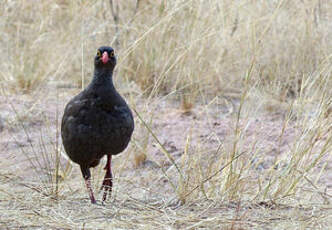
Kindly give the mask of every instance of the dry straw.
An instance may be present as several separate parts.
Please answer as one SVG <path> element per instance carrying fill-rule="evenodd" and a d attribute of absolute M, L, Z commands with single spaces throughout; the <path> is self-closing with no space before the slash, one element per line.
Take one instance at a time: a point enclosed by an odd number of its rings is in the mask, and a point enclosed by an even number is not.
<path fill-rule="evenodd" d="M 201 0 L 143 1 L 43 1 L 5 0 L 0 6 L 0 111 L 1 158 L 0 169 L 0 228 L 7 229 L 23 228 L 34 229 L 304 229 L 328 229 L 332 224 L 331 200 L 332 104 L 332 5 L 327 1 L 258 1 Z M 71 97 L 89 83 L 93 69 L 93 58 L 96 48 L 102 45 L 115 46 L 118 60 L 114 81 L 135 112 L 136 128 L 131 146 L 114 161 L 115 187 L 111 201 L 104 206 L 89 204 L 78 168 L 69 162 L 62 149 L 59 128 L 63 107 Z M 92 172 L 94 186 L 99 185 L 102 178 L 102 166 Z"/>

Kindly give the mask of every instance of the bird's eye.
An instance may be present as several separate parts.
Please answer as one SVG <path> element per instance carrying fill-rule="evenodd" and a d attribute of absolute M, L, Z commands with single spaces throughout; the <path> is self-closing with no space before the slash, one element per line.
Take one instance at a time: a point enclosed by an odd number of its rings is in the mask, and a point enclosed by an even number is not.
<path fill-rule="evenodd" d="M 97 52 L 97 56 L 100 57 L 101 55 L 101 51 L 99 49 Z"/>
<path fill-rule="evenodd" d="M 110 56 L 110 57 L 114 57 L 114 51 L 111 51 Z"/>

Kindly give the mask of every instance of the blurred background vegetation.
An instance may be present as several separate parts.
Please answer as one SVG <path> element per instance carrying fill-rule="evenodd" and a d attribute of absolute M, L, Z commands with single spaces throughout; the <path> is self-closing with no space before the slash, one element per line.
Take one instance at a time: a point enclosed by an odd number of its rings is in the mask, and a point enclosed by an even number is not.
<path fill-rule="evenodd" d="M 50 1 L 2 0 L 0 7 L 0 131 L 3 136 L 0 166 L 0 207 L 10 210 L 1 216 L 0 227 L 49 226 L 53 228 L 84 228 L 86 222 L 92 228 L 120 227 L 124 229 L 137 228 L 187 228 L 225 226 L 225 229 L 246 229 L 247 223 L 249 227 L 268 226 L 273 222 L 277 229 L 324 229 L 331 224 L 331 191 L 332 113 L 332 6 L 330 0 L 304 0 L 298 1 L 272 0 L 130 0 Z M 65 157 L 59 136 L 59 126 L 64 104 L 90 82 L 93 71 L 93 60 L 98 46 L 109 45 L 114 48 L 118 61 L 114 77 L 115 85 L 135 111 L 136 125 L 134 137 L 128 150 L 115 160 L 115 199 L 108 207 L 91 207 L 86 204 L 84 189 L 78 167 L 73 167 Z M 102 165 L 93 172 L 95 185 L 100 184 Z M 36 172 L 34 180 L 30 173 L 31 169 Z M 19 158 L 26 155 L 27 162 Z"/>

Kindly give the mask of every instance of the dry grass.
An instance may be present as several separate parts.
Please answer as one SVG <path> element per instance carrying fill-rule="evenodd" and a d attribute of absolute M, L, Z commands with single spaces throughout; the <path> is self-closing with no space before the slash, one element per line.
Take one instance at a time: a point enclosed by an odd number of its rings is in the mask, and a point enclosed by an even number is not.
<path fill-rule="evenodd" d="M 163 1 L 113 1 L 113 15 L 108 1 L 8 1 L 0 5 L 0 110 L 0 124 L 4 123 L 0 167 L 0 228 L 91 229 L 221 229 L 326 229 L 332 225 L 332 170 L 332 128 L 332 7 L 329 1 L 216 1 L 181 0 Z M 115 190 L 111 201 L 104 206 L 89 204 L 78 167 L 65 159 L 59 136 L 59 123 L 64 105 L 70 98 L 89 82 L 93 68 L 91 59 L 100 45 L 113 45 L 117 51 L 118 61 L 115 78 L 116 85 L 136 112 L 136 129 L 131 145 L 126 152 L 117 157 L 114 162 Z M 93 170 L 94 187 L 97 191 L 103 176 L 102 165 Z"/>

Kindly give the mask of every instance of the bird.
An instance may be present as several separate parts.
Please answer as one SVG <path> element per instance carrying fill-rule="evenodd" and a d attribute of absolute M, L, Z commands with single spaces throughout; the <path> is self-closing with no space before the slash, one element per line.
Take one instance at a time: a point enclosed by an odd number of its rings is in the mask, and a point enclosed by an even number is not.
<path fill-rule="evenodd" d="M 131 110 L 123 97 L 116 90 L 113 83 L 113 72 L 116 65 L 116 58 L 113 47 L 103 46 L 98 48 L 94 61 L 94 71 L 92 80 L 86 88 L 70 100 L 65 107 L 61 125 L 61 136 L 64 149 L 69 158 L 80 166 L 81 172 L 84 179 L 91 203 L 95 204 L 96 200 L 91 185 L 91 175 L 90 168 L 97 166 L 102 158 L 107 155 L 107 162 L 104 168 L 106 172 L 100 191 L 104 190 L 102 202 L 106 201 L 107 195 L 112 193 L 113 179 L 111 166 L 112 156 L 121 153 L 127 148 L 134 130 L 134 119 Z"/>

